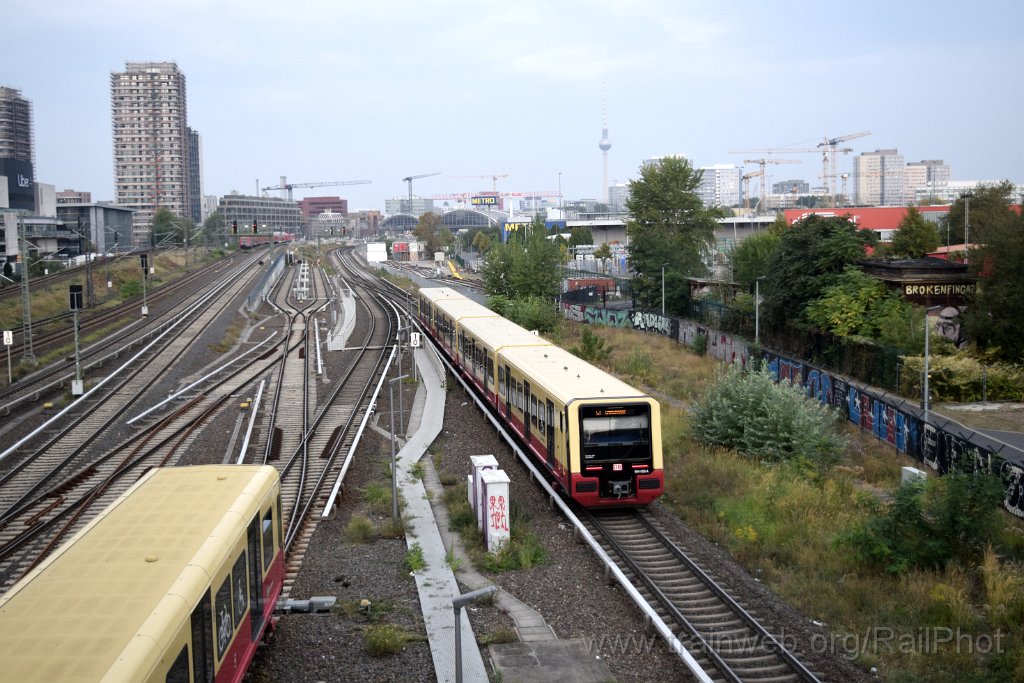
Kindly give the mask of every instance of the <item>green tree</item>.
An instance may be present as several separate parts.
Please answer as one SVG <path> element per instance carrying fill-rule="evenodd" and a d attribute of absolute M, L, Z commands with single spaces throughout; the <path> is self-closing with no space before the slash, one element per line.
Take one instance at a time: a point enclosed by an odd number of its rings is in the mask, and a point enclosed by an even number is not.
<path fill-rule="evenodd" d="M 963 316 L 966 336 L 976 341 L 978 346 L 997 359 L 1013 363 L 1024 363 L 1024 334 L 1021 329 L 1024 322 L 1024 237 L 1024 217 L 1014 215 L 1012 219 L 991 227 L 983 245 L 972 251 L 970 263 L 971 272 L 978 277 L 977 290 Z"/>
<path fill-rule="evenodd" d="M 763 231 L 746 238 L 734 248 L 731 256 L 733 269 L 733 280 L 748 287 L 752 286 L 757 277 L 767 276 L 769 264 L 781 241 L 781 236 L 770 231 Z"/>
<path fill-rule="evenodd" d="M 493 246 L 491 239 L 484 231 L 478 231 L 474 236 L 472 242 L 472 247 L 481 254 L 486 254 Z"/>
<path fill-rule="evenodd" d="M 224 220 L 219 211 L 215 211 L 207 217 L 203 224 L 203 236 L 210 242 L 217 242 L 224 233 Z"/>
<path fill-rule="evenodd" d="M 1011 221 L 1014 215 L 1010 208 L 1014 187 L 1010 181 L 1003 181 L 994 185 L 983 185 L 964 194 L 951 205 L 950 210 L 941 225 L 942 242 L 946 244 L 961 244 L 965 242 L 965 214 L 968 219 L 971 244 L 983 244 L 988 238 L 989 231 L 998 229 L 1005 224 Z"/>
<path fill-rule="evenodd" d="M 432 212 L 428 212 L 420 216 L 417 226 L 413 232 L 417 240 L 424 242 L 428 253 L 433 257 L 434 252 L 442 252 L 454 243 L 454 237 L 448 228 L 444 226 L 440 215 Z"/>
<path fill-rule="evenodd" d="M 568 243 L 570 247 L 574 247 L 582 245 L 593 245 L 593 239 L 592 234 L 589 228 L 585 226 L 576 226 L 571 231 Z"/>
<path fill-rule="evenodd" d="M 552 302 L 557 296 L 560 287 L 562 255 L 559 245 L 547 238 L 547 231 L 542 221 L 537 220 L 521 235 L 511 235 L 507 243 L 495 245 L 488 252 L 482 270 L 486 292 L 491 296 L 503 296 L 511 300 L 528 297 L 538 297 Z"/>
<path fill-rule="evenodd" d="M 920 258 L 936 250 L 941 245 L 939 231 L 936 224 L 926 219 L 916 208 L 911 206 L 908 210 L 907 214 L 901 221 L 896 232 L 894 233 L 889 251 L 890 255 L 897 258 Z"/>
<path fill-rule="evenodd" d="M 907 351 L 917 351 L 920 344 L 920 334 L 916 337 L 911 334 L 911 330 L 918 329 L 912 321 L 920 321 L 923 313 L 904 300 L 898 293 L 888 288 L 883 282 L 864 273 L 858 267 L 848 266 L 840 276 L 835 284 L 825 289 L 821 297 L 810 302 L 807 307 L 807 319 L 820 329 L 841 337 L 858 336 L 878 341 L 889 346 L 898 346 Z"/>
<path fill-rule="evenodd" d="M 612 257 L 612 251 L 608 243 L 603 243 L 594 250 L 593 255 L 595 259 L 600 260 L 601 266 L 601 272 L 604 273 L 606 261 L 604 260 Z"/>
<path fill-rule="evenodd" d="M 662 272 L 664 267 L 665 309 L 674 313 L 685 311 L 689 291 L 686 281 L 687 277 L 704 275 L 708 271 L 703 260 L 714 244 L 717 211 L 705 207 L 697 193 L 702 173 L 693 168 L 688 160 L 674 157 L 665 157 L 658 163 L 640 168 L 640 180 L 630 181 L 630 196 L 626 204 L 632 217 L 626 227 L 630 243 L 630 263 L 636 272 L 632 286 L 637 300 L 648 309 L 662 302 Z"/>
<path fill-rule="evenodd" d="M 164 206 L 160 206 L 155 211 L 151 225 L 151 239 L 152 245 L 175 243 L 184 243 L 186 232 L 186 221 L 177 216 L 174 212 Z"/>
<path fill-rule="evenodd" d="M 809 327 L 806 308 L 809 303 L 819 298 L 827 288 L 837 283 L 846 266 L 865 257 L 864 246 L 878 241 L 872 231 L 859 231 L 853 223 L 844 217 L 826 217 L 811 215 L 797 222 L 782 236 L 778 248 L 770 260 L 768 273 L 761 289 L 763 300 L 761 315 L 765 323 L 776 329 L 783 329 L 787 324 L 797 327 Z"/>

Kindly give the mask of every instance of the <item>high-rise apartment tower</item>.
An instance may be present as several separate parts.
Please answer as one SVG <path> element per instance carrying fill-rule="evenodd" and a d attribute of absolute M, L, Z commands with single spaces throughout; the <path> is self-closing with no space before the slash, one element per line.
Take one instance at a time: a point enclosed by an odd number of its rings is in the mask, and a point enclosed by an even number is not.
<path fill-rule="evenodd" d="M 7 200 L 10 208 L 35 212 L 34 186 L 34 146 L 32 126 L 32 106 L 30 101 L 22 97 L 20 91 L 9 87 L 0 87 L 0 176 L 7 177 Z"/>
<path fill-rule="evenodd" d="M 133 217 L 133 243 L 140 247 L 149 245 L 153 215 L 159 207 L 165 207 L 180 217 L 191 217 L 189 170 L 189 135 L 187 123 L 186 80 L 174 62 L 126 62 L 125 71 L 111 74 L 111 93 L 116 203 L 136 210 Z"/>

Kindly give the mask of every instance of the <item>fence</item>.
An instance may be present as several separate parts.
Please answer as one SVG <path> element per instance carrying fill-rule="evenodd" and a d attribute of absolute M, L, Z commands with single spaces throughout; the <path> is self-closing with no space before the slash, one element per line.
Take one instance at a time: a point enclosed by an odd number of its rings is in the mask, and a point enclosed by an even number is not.
<path fill-rule="evenodd" d="M 270 268 L 261 278 L 257 284 L 250 292 L 247 298 L 244 308 L 248 311 L 254 311 L 260 306 L 272 289 L 283 272 L 285 265 L 285 255 L 282 254 L 276 257 Z"/>

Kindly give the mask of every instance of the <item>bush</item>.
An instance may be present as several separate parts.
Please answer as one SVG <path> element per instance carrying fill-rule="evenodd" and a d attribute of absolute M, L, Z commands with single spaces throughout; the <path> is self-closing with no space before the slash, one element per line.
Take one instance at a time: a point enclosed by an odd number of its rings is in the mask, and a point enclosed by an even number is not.
<path fill-rule="evenodd" d="M 911 482 L 898 489 L 890 506 L 879 515 L 873 517 L 851 532 L 840 537 L 840 541 L 850 545 L 861 562 L 878 566 L 891 573 L 900 574 L 914 568 L 942 568 L 954 560 L 965 566 L 977 561 L 998 530 L 999 508 L 1004 494 L 998 477 L 985 473 L 972 474 L 952 474 L 926 482 Z"/>
<path fill-rule="evenodd" d="M 361 516 L 354 516 L 346 526 L 343 535 L 346 541 L 351 544 L 360 544 L 364 543 L 370 539 L 374 532 L 374 527 L 371 521 L 365 517 Z"/>
<path fill-rule="evenodd" d="M 1024 367 L 1008 365 L 982 365 L 977 359 L 959 354 L 954 356 L 931 355 L 929 361 L 929 390 L 933 402 L 975 402 L 983 399 L 1015 401 L 1024 400 Z M 901 395 L 921 397 L 922 393 L 923 357 L 903 357 L 904 365 L 900 375 L 900 390 Z"/>
<path fill-rule="evenodd" d="M 732 364 L 721 379 L 696 406 L 693 433 L 698 440 L 706 444 L 724 446 L 766 461 L 792 461 L 817 465 L 828 464 L 838 459 L 846 442 L 837 428 L 838 417 L 831 409 L 805 397 L 802 389 L 785 383 L 776 383 L 768 369 L 746 371 Z"/>
<path fill-rule="evenodd" d="M 611 352 L 611 348 L 605 344 L 605 340 L 592 332 L 588 327 L 584 326 L 582 330 L 581 345 L 571 347 L 570 352 L 582 359 L 596 365 L 605 362 L 608 358 Z"/>
<path fill-rule="evenodd" d="M 395 654 L 402 649 L 406 641 L 406 636 L 402 630 L 395 626 L 387 624 L 369 626 L 364 633 L 364 643 L 367 651 L 371 656 L 378 657 Z"/>
<path fill-rule="evenodd" d="M 142 285 L 140 280 L 128 280 L 123 282 L 120 288 L 120 295 L 124 300 L 142 294 Z"/>
<path fill-rule="evenodd" d="M 549 332 L 555 328 L 560 320 L 560 317 L 553 302 L 541 297 L 532 296 L 509 300 L 502 315 L 517 324 L 529 330 L 537 330 L 543 333 Z"/>

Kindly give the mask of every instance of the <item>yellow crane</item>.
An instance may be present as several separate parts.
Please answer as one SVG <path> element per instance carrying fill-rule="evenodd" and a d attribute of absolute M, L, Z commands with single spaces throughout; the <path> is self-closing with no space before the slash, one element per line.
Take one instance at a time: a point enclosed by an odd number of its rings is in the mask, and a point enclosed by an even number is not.
<path fill-rule="evenodd" d="M 498 179 L 503 179 L 509 177 L 509 174 L 491 174 L 489 175 L 477 175 L 455 176 L 453 177 L 460 178 L 478 178 L 485 179 L 489 178 L 492 179 L 492 188 L 496 193 L 497 189 L 496 184 Z"/>

